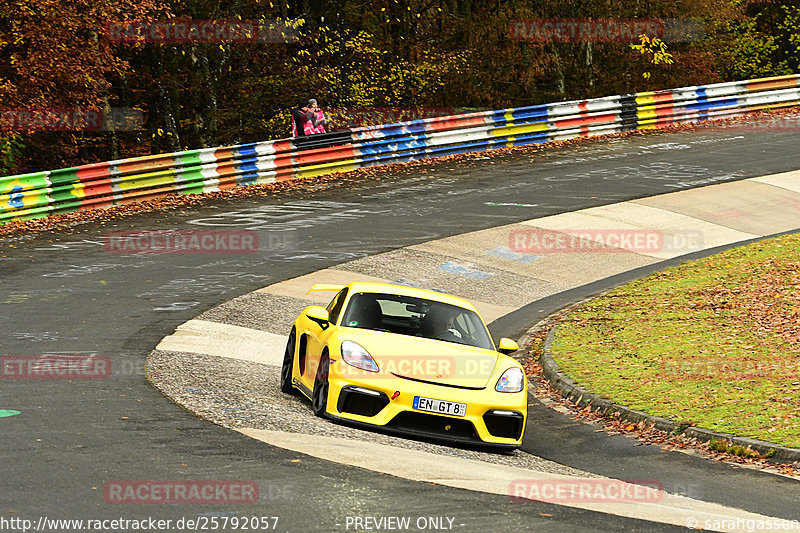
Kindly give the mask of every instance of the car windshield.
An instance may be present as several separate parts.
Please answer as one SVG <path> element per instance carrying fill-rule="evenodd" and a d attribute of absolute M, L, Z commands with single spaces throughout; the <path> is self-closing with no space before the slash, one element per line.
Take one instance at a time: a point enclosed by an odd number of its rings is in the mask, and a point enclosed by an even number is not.
<path fill-rule="evenodd" d="M 493 350 L 493 346 L 485 326 L 476 313 L 464 308 L 436 301 L 415 297 L 375 293 L 356 293 L 351 296 L 341 322 L 342 326 L 390 332 L 398 334 L 428 338 Z"/>

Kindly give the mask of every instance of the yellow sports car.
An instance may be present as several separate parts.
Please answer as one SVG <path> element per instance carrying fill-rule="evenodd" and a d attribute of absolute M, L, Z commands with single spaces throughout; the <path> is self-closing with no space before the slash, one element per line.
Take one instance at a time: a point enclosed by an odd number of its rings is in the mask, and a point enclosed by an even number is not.
<path fill-rule="evenodd" d="M 308 306 L 295 321 L 289 335 L 281 372 L 281 390 L 286 393 L 301 392 L 310 399 L 316 415 L 413 435 L 510 448 L 520 447 L 527 415 L 527 382 L 521 365 L 507 354 L 519 349 L 513 340 L 503 338 L 496 349 L 484 323 L 472 305 L 465 300 L 438 292 L 390 284 L 354 282 L 346 286 L 314 285 L 309 291 L 338 291 L 327 307 Z"/>

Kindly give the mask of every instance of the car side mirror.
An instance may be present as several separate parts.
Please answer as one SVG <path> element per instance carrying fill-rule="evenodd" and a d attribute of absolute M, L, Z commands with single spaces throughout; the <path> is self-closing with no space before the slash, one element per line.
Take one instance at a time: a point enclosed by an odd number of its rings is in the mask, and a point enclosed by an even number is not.
<path fill-rule="evenodd" d="M 330 318 L 328 310 L 326 308 L 319 306 L 310 306 L 305 309 L 303 313 L 306 317 L 320 325 L 324 330 L 328 327 Z"/>
<path fill-rule="evenodd" d="M 501 338 L 499 342 L 497 351 L 504 354 L 509 354 L 519 350 L 518 343 L 508 338 Z"/>

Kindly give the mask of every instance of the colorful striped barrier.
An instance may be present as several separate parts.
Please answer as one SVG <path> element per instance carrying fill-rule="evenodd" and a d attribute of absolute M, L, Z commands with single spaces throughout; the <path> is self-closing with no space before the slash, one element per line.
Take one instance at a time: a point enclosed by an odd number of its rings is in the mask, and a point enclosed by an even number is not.
<path fill-rule="evenodd" d="M 12 176 L 0 177 L 0 223 L 47 216 L 51 214 L 103 207 L 159 198 L 171 194 L 195 194 L 229 189 L 234 187 L 312 177 L 377 165 L 500 148 L 643 129 L 659 128 L 675 124 L 725 118 L 767 109 L 795 106 L 800 102 L 800 74 L 675 89 L 433 118 L 393 124 L 371 126 L 301 138 L 278 140 L 141 157 Z"/>

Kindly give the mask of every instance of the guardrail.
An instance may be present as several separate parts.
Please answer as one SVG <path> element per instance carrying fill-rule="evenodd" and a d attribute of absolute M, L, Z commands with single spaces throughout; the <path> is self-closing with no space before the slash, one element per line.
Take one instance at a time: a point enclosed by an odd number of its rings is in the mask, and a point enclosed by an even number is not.
<path fill-rule="evenodd" d="M 0 223 L 47 216 L 51 214 L 123 204 L 162 197 L 171 194 L 191 194 L 229 189 L 233 187 L 311 177 L 376 165 L 499 148 L 642 129 L 658 128 L 673 124 L 731 117 L 766 109 L 794 106 L 800 101 L 800 75 L 783 76 L 531 106 L 372 126 L 305 137 L 179 152 L 112 161 L 50 171 L 0 177 Z"/>

